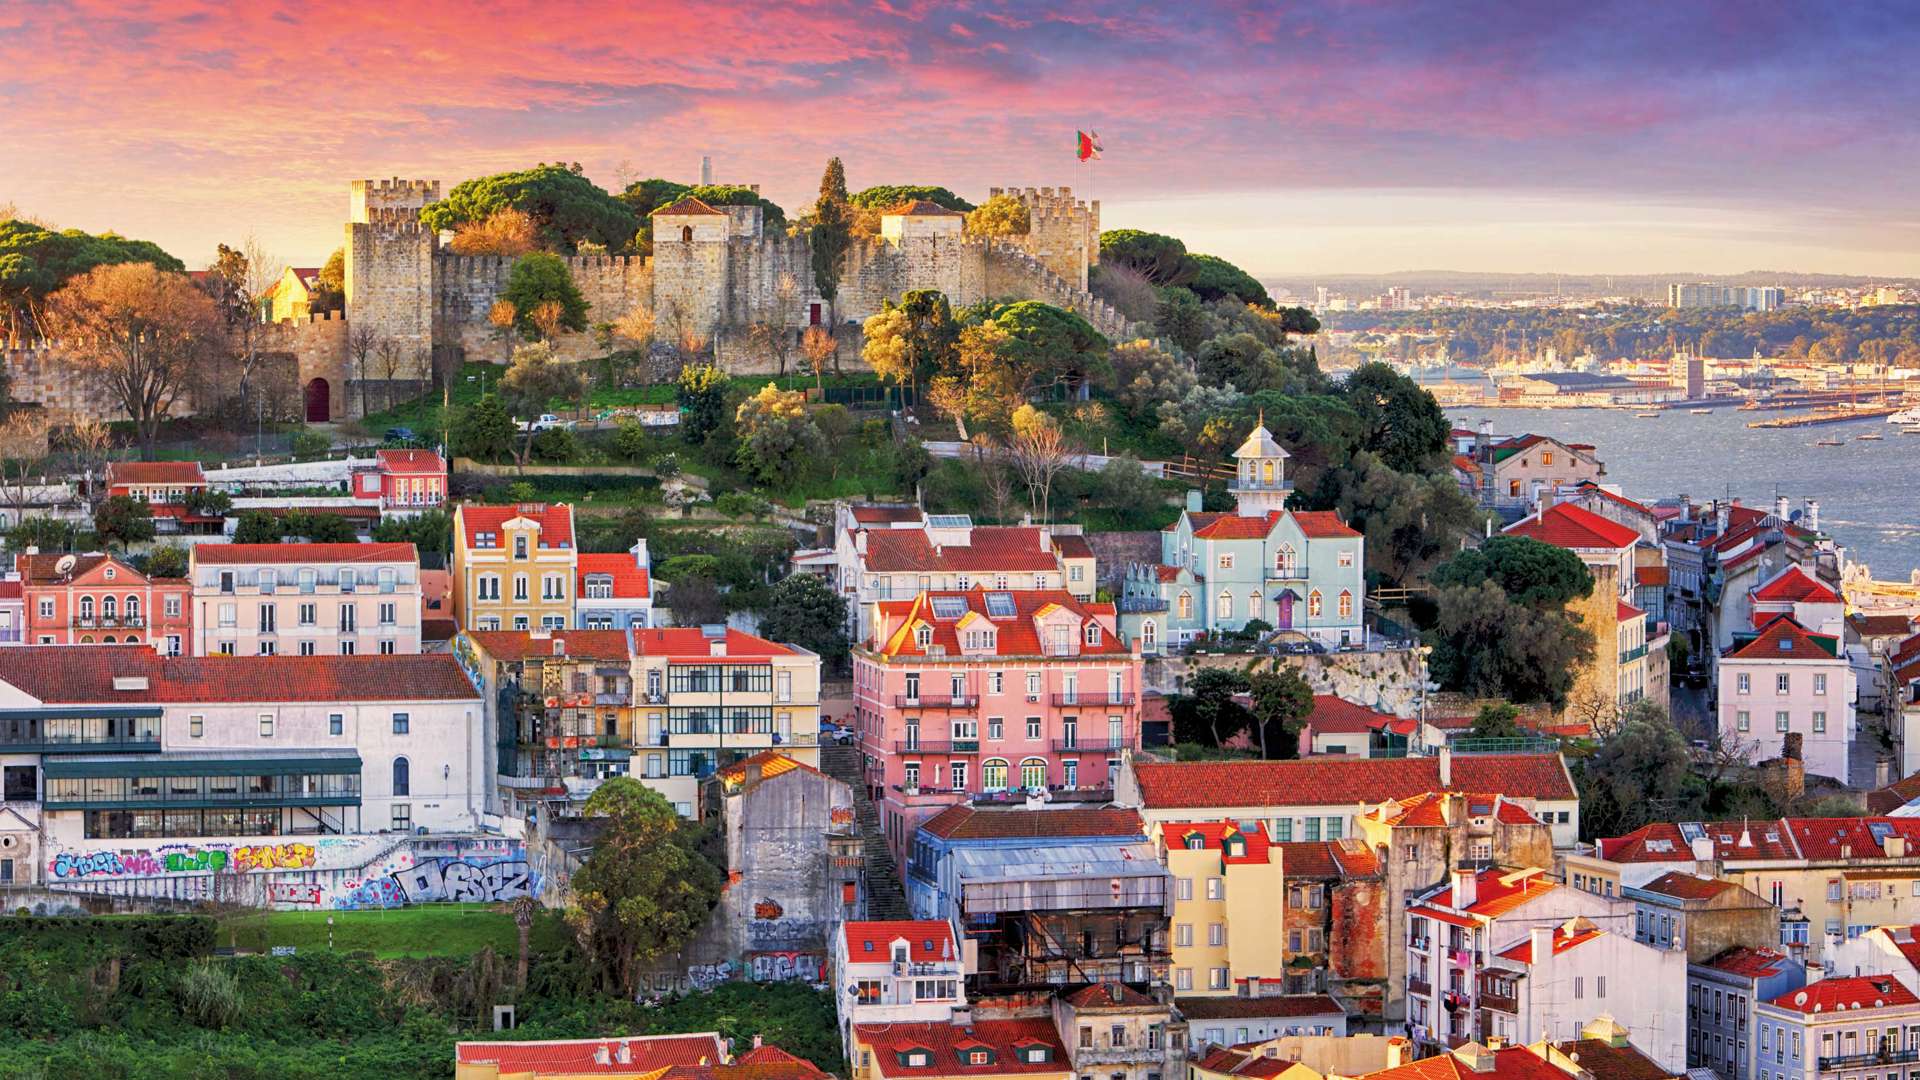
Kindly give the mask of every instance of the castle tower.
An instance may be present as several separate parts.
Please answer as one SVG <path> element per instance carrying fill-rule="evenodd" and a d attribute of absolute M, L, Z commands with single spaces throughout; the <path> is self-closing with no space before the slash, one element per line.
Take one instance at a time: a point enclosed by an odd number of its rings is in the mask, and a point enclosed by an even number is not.
<path fill-rule="evenodd" d="M 350 217 L 346 230 L 344 281 L 345 313 L 353 333 L 371 333 L 377 342 L 389 342 L 401 349 L 408 367 L 427 371 L 432 348 L 437 236 L 419 221 L 419 209 L 439 199 L 438 181 L 392 180 L 355 180 L 351 184 Z M 314 377 L 328 379 L 333 417 L 345 416 L 358 397 L 348 394 L 349 366 L 343 357 L 342 372 Z M 309 379 L 308 394 L 319 394 Z"/>
<path fill-rule="evenodd" d="M 1077 289 L 1087 289 L 1089 269 L 1099 261 L 1099 201 L 1087 202 L 1073 198 L 1071 187 L 1023 188 L 992 188 L 989 196 L 1010 195 L 1027 207 L 1030 226 L 1027 236 L 1006 238 L 1011 242 L 1025 249 L 1045 266 Z"/>
<path fill-rule="evenodd" d="M 685 197 L 652 213 L 653 231 L 653 310 L 660 332 L 668 336 L 691 332 L 711 339 L 721 322 L 730 286 L 728 248 L 736 226 L 736 218 L 695 198 Z"/>
<path fill-rule="evenodd" d="M 1285 462 L 1289 456 L 1265 427 L 1263 419 L 1234 454 L 1237 464 L 1236 478 L 1229 488 L 1235 499 L 1237 515 L 1247 517 L 1263 517 L 1271 511 L 1282 510 L 1293 489 L 1291 481 L 1286 475 Z"/>

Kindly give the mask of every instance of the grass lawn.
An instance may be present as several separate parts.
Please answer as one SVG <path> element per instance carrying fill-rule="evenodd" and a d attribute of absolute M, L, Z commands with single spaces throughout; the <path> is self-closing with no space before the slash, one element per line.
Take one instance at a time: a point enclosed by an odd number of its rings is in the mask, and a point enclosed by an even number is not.
<path fill-rule="evenodd" d="M 264 953 L 277 946 L 292 946 L 301 953 L 325 951 L 328 947 L 328 916 L 333 916 L 332 946 L 337 952 L 369 951 L 380 957 L 468 956 L 488 947 L 509 958 L 517 952 L 517 929 L 508 905 L 460 905 L 429 905 L 358 911 L 251 911 L 220 918 L 216 945 Z M 533 926 L 533 946 L 538 951 L 558 950 L 567 933 L 557 914 L 540 912 Z"/>

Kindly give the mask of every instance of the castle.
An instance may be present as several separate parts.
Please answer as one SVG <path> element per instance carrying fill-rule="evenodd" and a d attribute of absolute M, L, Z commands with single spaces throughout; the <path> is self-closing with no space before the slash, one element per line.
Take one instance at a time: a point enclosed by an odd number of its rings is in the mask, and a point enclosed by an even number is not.
<path fill-rule="evenodd" d="M 878 236 L 856 238 L 846 255 L 837 294 L 830 302 L 815 287 L 808 237 L 766 230 L 759 206 L 711 206 L 688 197 L 653 213 L 653 255 L 579 255 L 565 260 L 595 323 L 611 323 L 637 308 L 651 311 L 663 340 L 689 335 L 711 342 L 729 372 L 771 371 L 771 358 L 748 350 L 748 328 L 766 324 L 796 336 L 809 326 L 856 324 L 911 289 L 939 289 L 958 307 L 991 298 L 1036 299 L 1075 311 L 1112 340 L 1127 335 L 1128 319 L 1087 290 L 1088 276 L 1099 255 L 1099 203 L 1075 199 L 1070 188 L 992 188 L 1025 204 L 1031 225 L 1026 235 L 987 239 L 965 235 L 963 215 L 929 202 L 915 202 L 883 212 Z M 400 380 L 421 382 L 464 361 L 507 362 L 512 347 L 487 316 L 505 289 L 513 258 L 456 254 L 418 220 L 420 209 L 441 198 L 438 180 L 352 180 L 344 248 L 344 314 L 310 316 L 273 324 L 266 347 L 295 366 L 309 423 L 353 417 L 360 409 L 359 381 L 380 378 L 355 357 L 377 343 L 403 357 Z M 40 349 L 10 350 L 6 358 L 20 401 L 76 397 Z M 555 343 L 561 356 L 580 360 L 598 352 L 592 334 L 570 334 Z M 111 417 L 117 410 L 89 394 L 85 410 Z"/>

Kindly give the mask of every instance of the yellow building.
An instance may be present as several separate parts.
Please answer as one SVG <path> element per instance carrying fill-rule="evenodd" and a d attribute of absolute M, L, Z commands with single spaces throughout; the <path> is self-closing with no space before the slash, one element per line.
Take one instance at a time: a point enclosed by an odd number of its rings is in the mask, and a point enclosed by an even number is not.
<path fill-rule="evenodd" d="M 1232 823 L 1165 822 L 1153 825 L 1153 834 L 1176 888 L 1172 923 L 1172 975 L 1175 994 L 1201 996 L 1234 994 L 1251 980 L 1269 980 L 1276 987 L 1284 982 L 1283 868 L 1261 825 L 1255 823 L 1244 829 Z"/>
<path fill-rule="evenodd" d="M 272 322 L 304 319 L 311 313 L 314 301 L 322 291 L 320 284 L 320 268 L 290 268 L 260 297 L 266 320 Z"/>
<path fill-rule="evenodd" d="M 462 504 L 455 509 L 453 560 L 454 609 L 459 628 L 469 630 L 565 630 L 573 617 L 577 559 L 571 506 L 563 503 L 497 506 Z"/>
<path fill-rule="evenodd" d="M 764 750 L 774 749 L 804 765 L 819 767 L 820 656 L 798 646 L 778 643 L 731 629 L 711 635 L 700 628 L 631 629 L 634 714 L 632 775 L 661 793 L 685 816 L 694 814 L 700 781 L 720 768 Z"/>

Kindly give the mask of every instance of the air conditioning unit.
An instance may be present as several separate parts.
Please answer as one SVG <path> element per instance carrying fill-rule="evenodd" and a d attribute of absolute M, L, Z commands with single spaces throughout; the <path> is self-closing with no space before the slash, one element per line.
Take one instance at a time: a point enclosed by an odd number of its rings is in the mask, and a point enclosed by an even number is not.
<path fill-rule="evenodd" d="M 1039 699 L 1039 695 L 1027 695 L 1026 700 L 1029 703 L 1037 703 Z"/>

